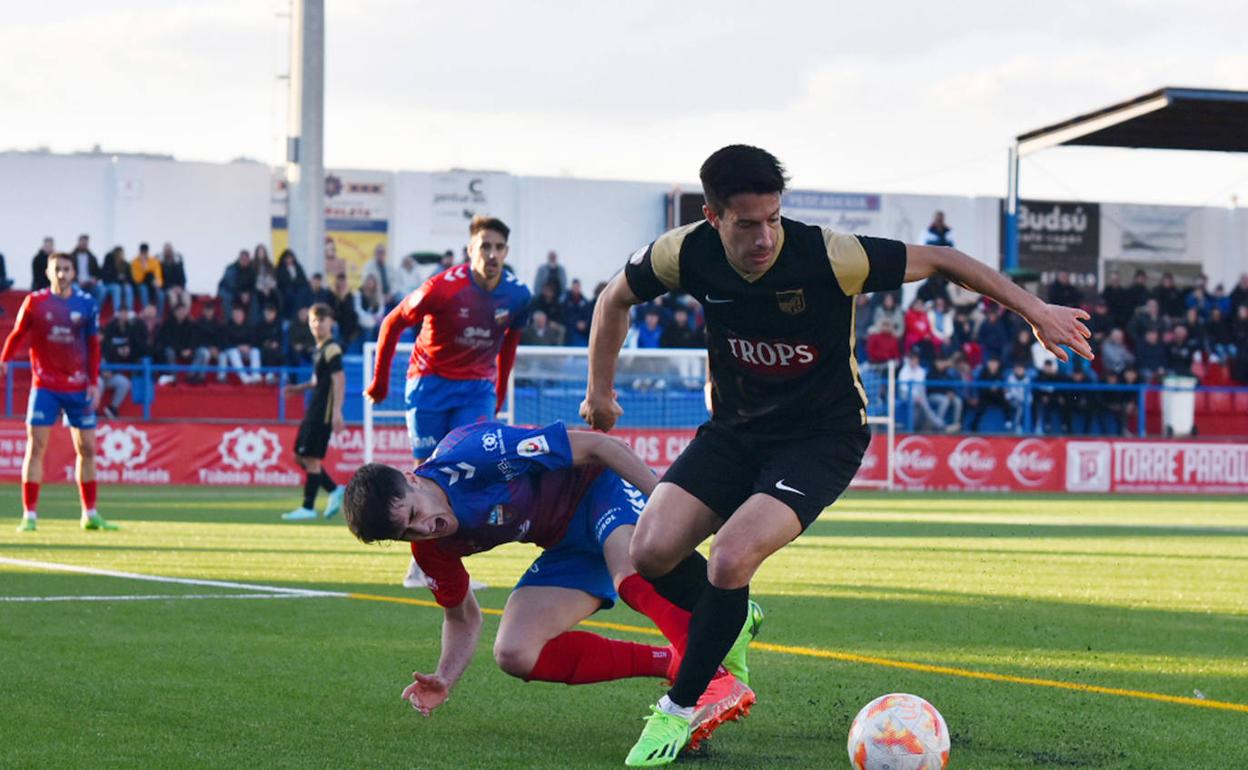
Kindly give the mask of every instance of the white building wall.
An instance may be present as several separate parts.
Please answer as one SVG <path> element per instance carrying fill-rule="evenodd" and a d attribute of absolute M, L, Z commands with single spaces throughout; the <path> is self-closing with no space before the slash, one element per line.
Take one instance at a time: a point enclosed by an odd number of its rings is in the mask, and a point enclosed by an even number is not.
<path fill-rule="evenodd" d="M 111 161 L 107 158 L 69 156 L 8 154 L 0 154 L 0 253 L 4 254 L 9 277 L 15 280 L 17 288 L 29 288 L 31 283 L 31 257 L 38 251 L 44 236 L 54 237 L 56 248 L 72 248 L 81 233 L 92 235 L 92 247 L 98 256 L 113 245 L 114 237 L 112 224 L 113 176 Z"/>
<path fill-rule="evenodd" d="M 269 242 L 271 169 L 253 163 L 211 164 L 147 159 L 0 153 L 0 249 L 18 286 L 30 286 L 30 259 L 46 234 L 55 237 L 58 248 L 70 248 L 79 233 L 89 233 L 97 256 L 119 243 L 131 257 L 142 240 L 157 250 L 166 239 L 184 254 L 191 290 L 211 294 L 223 270 L 240 249 Z M 664 231 L 668 184 L 517 176 L 495 172 L 397 172 L 389 175 L 394 190 L 389 249 L 394 258 L 413 251 L 460 251 L 467 241 L 467 215 L 474 208 L 503 218 L 513 229 L 510 261 L 523 281 L 531 282 L 549 250 L 556 250 L 570 278 L 580 278 L 588 290 L 620 269 L 630 253 Z M 944 210 L 958 248 L 994 267 L 1000 255 L 999 198 L 883 194 L 869 234 L 921 243 L 933 211 Z M 1201 264 L 1213 282 L 1231 285 L 1248 267 L 1248 210 L 1205 207 L 1187 211 L 1185 257 Z M 1113 258 L 1121 253 L 1121 222 L 1145 206 L 1102 204 L 1102 258 Z M 435 203 L 435 197 L 479 176 L 488 195 L 460 211 Z M 462 232 L 454 218 L 463 218 Z"/>
<path fill-rule="evenodd" d="M 100 258 L 115 245 L 123 245 L 129 258 L 135 254 L 139 243 L 146 240 L 156 252 L 167 239 L 184 255 L 191 291 L 213 292 L 226 264 L 236 256 L 238 249 L 269 241 L 269 168 L 253 163 L 223 164 L 196 163 L 119 157 L 0 154 L 0 253 L 5 254 L 7 268 L 19 287 L 30 286 L 30 260 L 46 234 L 54 237 L 57 249 L 71 249 L 80 233 L 90 234 L 92 251 Z"/>

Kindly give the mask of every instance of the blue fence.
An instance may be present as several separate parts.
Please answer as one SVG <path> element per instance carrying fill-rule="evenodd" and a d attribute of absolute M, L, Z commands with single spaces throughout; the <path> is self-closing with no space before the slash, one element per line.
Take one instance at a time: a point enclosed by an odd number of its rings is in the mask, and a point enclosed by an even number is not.
<path fill-rule="evenodd" d="M 1190 396 L 1193 400 L 1201 393 L 1248 394 L 1248 387 L 1208 386 L 1186 387 L 1146 384 L 1057 383 L 1039 382 L 1018 383 L 950 380 L 930 380 L 921 384 L 897 383 L 897 418 L 898 428 L 905 431 L 946 429 L 961 432 L 1079 435 L 1120 435 L 1129 430 L 1142 437 L 1146 435 L 1146 416 L 1151 393 Z M 955 417 L 952 406 L 941 403 L 948 394 L 961 400 L 961 413 Z M 925 403 L 919 402 L 911 387 L 921 387 Z M 933 421 L 930 412 L 946 419 Z"/>

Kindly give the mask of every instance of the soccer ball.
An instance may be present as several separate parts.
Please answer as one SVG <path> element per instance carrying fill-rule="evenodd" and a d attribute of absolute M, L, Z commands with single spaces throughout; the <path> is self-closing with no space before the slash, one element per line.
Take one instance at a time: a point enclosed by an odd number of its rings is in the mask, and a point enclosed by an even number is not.
<path fill-rule="evenodd" d="M 950 742 L 947 726 L 942 716 L 930 703 L 918 696 L 901 693 L 894 693 L 878 697 L 863 707 L 852 722 L 848 740 L 848 752 L 852 766 L 857 770 L 943 770 L 948 762 Z"/>

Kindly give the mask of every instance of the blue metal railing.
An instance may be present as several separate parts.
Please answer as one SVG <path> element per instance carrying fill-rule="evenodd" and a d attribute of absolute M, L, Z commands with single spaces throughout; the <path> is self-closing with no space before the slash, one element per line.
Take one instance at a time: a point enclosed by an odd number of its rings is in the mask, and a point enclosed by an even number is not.
<path fill-rule="evenodd" d="M 1022 424 L 1014 427 L 1026 435 L 1036 432 L 1035 420 L 1040 407 L 1044 408 L 1046 418 L 1065 409 L 1076 409 L 1069 404 L 1050 405 L 1037 402 L 1037 395 L 1080 393 L 1092 395 L 1115 393 L 1132 394 L 1135 407 L 1136 433 L 1141 437 L 1146 436 L 1146 418 L 1149 393 L 1248 393 L 1248 386 L 1200 386 L 1193 388 L 1151 384 L 1123 384 L 1048 382 L 1009 383 L 1005 381 L 928 380 L 921 383 L 897 382 L 897 400 L 899 406 L 911 404 L 910 387 L 915 386 L 923 387 L 928 398 L 935 392 L 952 392 L 965 400 L 980 390 L 998 390 L 1003 397 L 1012 391 L 1022 390 L 1021 410 Z M 900 429 L 914 430 L 916 416 L 914 409 L 906 409 Z M 1082 409 L 1106 409 L 1107 405 L 1102 401 L 1084 405 Z M 966 406 L 964 402 L 963 422 L 966 423 Z M 1109 416 L 1116 420 L 1119 416 L 1110 412 Z M 1105 416 L 1102 412 L 1097 414 L 1098 418 Z M 1085 416 L 1085 427 L 1089 420 Z M 1040 425 L 1041 430 L 1048 426 Z"/>
<path fill-rule="evenodd" d="M 154 364 L 147 356 L 138 364 L 102 364 L 101 372 L 119 372 L 130 376 L 132 386 L 131 399 L 142 407 L 144 420 L 152 420 L 152 406 L 157 394 L 156 384 L 162 375 L 210 378 L 216 376 L 238 374 L 240 370 L 232 368 L 223 370 L 218 366 L 201 366 Z M 293 381 L 302 382 L 310 378 L 311 368 L 306 366 L 296 367 L 280 366 L 270 367 L 245 368 L 248 373 L 256 373 L 264 377 L 271 375 L 278 385 Z M 14 417 L 14 369 L 30 369 L 29 361 L 14 361 L 9 363 L 6 373 L 5 392 L 5 417 Z M 286 399 L 282 387 L 277 387 L 276 392 L 278 421 L 286 421 Z M 141 399 L 135 396 L 141 394 Z"/>

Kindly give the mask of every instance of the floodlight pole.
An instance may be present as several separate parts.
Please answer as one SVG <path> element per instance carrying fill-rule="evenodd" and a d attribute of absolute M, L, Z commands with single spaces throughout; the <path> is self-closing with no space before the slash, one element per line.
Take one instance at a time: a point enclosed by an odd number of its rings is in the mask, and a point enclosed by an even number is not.
<path fill-rule="evenodd" d="M 305 266 L 316 272 L 324 272 L 324 172 L 323 149 L 324 101 L 324 0 L 291 0 L 291 63 L 290 68 L 286 178 L 288 189 L 287 227 L 290 247 Z"/>
<path fill-rule="evenodd" d="M 1008 187 L 1004 221 L 1005 233 L 1005 245 L 1003 259 L 1003 268 L 1007 273 L 1017 269 L 1019 255 L 1018 232 L 1019 174 L 1019 147 L 1017 141 L 1009 147 Z"/>

